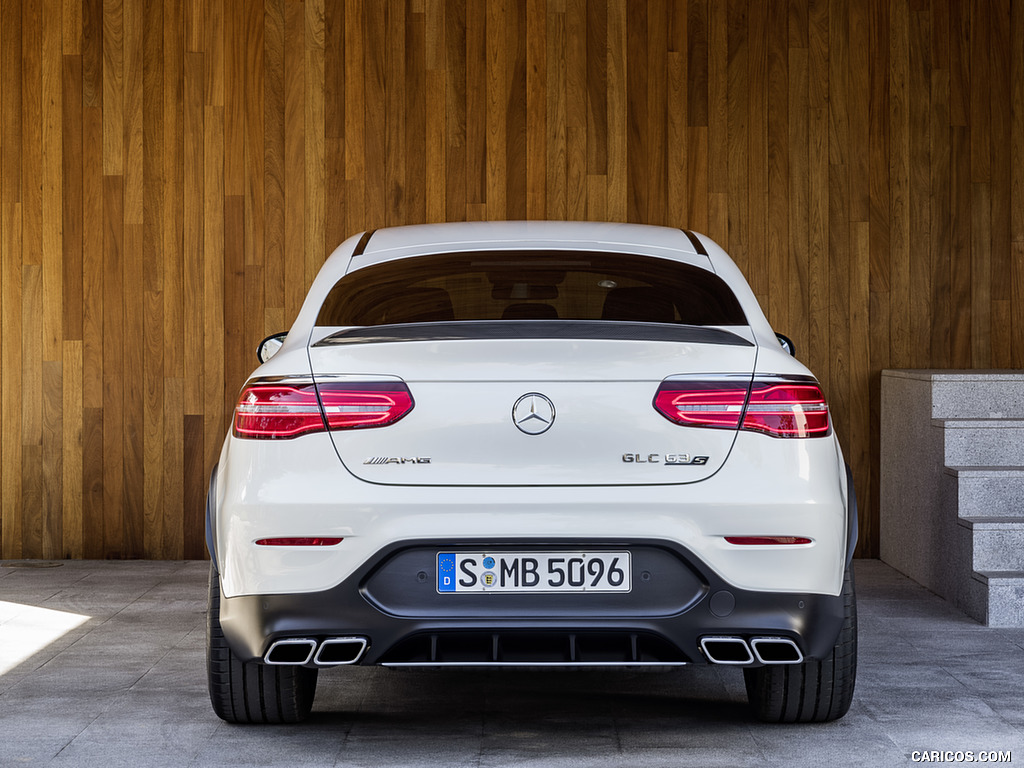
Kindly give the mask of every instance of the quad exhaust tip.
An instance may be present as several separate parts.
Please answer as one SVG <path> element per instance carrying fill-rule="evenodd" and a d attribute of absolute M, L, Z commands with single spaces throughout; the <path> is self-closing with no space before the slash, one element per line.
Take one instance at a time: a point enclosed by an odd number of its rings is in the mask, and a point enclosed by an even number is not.
<path fill-rule="evenodd" d="M 705 656 L 711 663 L 725 665 L 749 665 L 756 661 L 764 665 L 797 664 L 804 662 L 804 658 L 799 648 L 793 640 L 783 637 L 757 637 L 750 640 L 734 637 L 704 637 L 700 639 L 700 647 Z"/>
<path fill-rule="evenodd" d="M 705 637 L 700 640 L 700 648 L 711 663 L 726 665 L 742 665 L 754 663 L 754 657 L 745 639 L 738 637 Z"/>
<path fill-rule="evenodd" d="M 764 664 L 799 664 L 805 660 L 798 646 L 790 638 L 776 637 L 758 637 L 750 641 L 751 648 L 758 661 Z"/>
<path fill-rule="evenodd" d="M 368 647 L 368 640 L 363 637 L 340 637 L 325 640 L 320 646 L 313 661 L 319 666 L 336 666 L 354 664 L 359 660 Z"/>
<path fill-rule="evenodd" d="M 311 662 L 318 666 L 337 666 L 357 663 L 370 645 L 366 637 L 335 637 L 319 642 L 311 638 L 288 638 L 275 641 L 266 652 L 263 661 L 269 665 L 289 665 L 298 666 L 307 665 Z"/>
<path fill-rule="evenodd" d="M 268 665 L 303 665 L 308 663 L 312 658 L 316 650 L 317 644 L 315 640 L 304 638 L 288 638 L 274 642 L 265 655 L 264 660 Z"/>

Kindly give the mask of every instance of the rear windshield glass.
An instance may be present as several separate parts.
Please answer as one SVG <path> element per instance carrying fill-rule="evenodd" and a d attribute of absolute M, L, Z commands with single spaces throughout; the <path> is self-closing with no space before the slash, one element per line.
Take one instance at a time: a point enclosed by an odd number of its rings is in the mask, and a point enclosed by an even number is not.
<path fill-rule="evenodd" d="M 746 325 L 746 320 L 739 303 L 725 283 L 712 272 L 672 260 L 634 255 L 590 252 L 489 252 L 439 254 L 389 261 L 350 272 L 332 288 L 316 319 L 319 326 L 368 326 L 405 323 L 492 320 L 606 320 L 698 325 Z"/>

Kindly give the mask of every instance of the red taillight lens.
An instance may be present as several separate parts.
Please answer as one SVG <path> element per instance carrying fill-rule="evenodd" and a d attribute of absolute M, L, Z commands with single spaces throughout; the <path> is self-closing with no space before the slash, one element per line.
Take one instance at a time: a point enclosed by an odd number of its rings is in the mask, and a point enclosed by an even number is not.
<path fill-rule="evenodd" d="M 318 400 L 316 387 L 312 383 L 290 384 L 267 382 L 255 382 L 244 389 L 235 410 L 234 433 L 236 437 L 252 439 L 289 439 L 329 428 L 333 430 L 378 427 L 393 423 L 408 413 L 414 406 L 411 394 L 403 383 L 380 382 L 352 383 L 329 382 L 320 385 Z"/>
<path fill-rule="evenodd" d="M 244 388 L 235 410 L 234 433 L 236 437 L 255 439 L 287 439 L 310 433 L 324 430 L 324 424 L 313 383 L 299 385 L 263 384 L 256 383 Z"/>
<path fill-rule="evenodd" d="M 828 407 L 820 387 L 815 383 L 775 383 L 754 381 L 743 421 L 743 429 L 761 432 L 774 436 L 800 438 L 826 435 L 829 431 L 829 416 Z"/>
<path fill-rule="evenodd" d="M 754 431 L 782 438 L 802 438 L 828 435 L 830 431 L 828 407 L 820 387 L 812 378 L 758 378 L 751 384 L 728 379 L 701 381 L 678 380 L 662 382 L 655 396 L 654 405 L 658 411 L 675 423 L 686 426 Z"/>
<path fill-rule="evenodd" d="M 329 383 L 320 385 L 320 394 L 330 429 L 347 429 L 384 426 L 395 422 L 407 414 L 413 407 L 413 398 L 404 384 L 381 383 L 351 384 Z"/>
<path fill-rule="evenodd" d="M 662 383 L 655 397 L 654 405 L 657 410 L 669 419 L 682 425 L 729 429 L 738 429 L 748 390 L 748 384 L 724 381 L 690 382 L 677 382 L 667 381 Z"/>

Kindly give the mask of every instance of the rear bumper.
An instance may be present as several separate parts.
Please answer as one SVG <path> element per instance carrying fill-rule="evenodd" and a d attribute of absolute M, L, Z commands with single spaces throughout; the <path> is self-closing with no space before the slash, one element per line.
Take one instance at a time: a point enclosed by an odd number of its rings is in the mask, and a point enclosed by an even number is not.
<path fill-rule="evenodd" d="M 712 637 L 750 639 L 766 637 L 792 640 L 802 657 L 821 658 L 830 652 L 843 622 L 843 596 L 753 591 L 731 586 L 678 545 L 662 541 L 639 540 L 614 544 L 633 552 L 631 593 L 624 595 L 438 595 L 433 553 L 451 550 L 451 542 L 419 541 L 395 543 L 338 585 L 323 591 L 294 594 L 248 595 L 221 599 L 221 619 L 224 634 L 235 653 L 244 659 L 262 658 L 276 641 L 295 639 L 312 640 L 314 651 L 330 638 L 365 639 L 367 646 L 357 663 L 368 665 L 487 665 L 520 664 L 565 666 L 595 664 L 619 665 L 704 663 L 700 640 Z M 543 545 L 523 540 L 508 547 L 612 549 L 607 542 L 545 541 Z M 462 541 L 459 548 L 468 551 L 484 542 Z"/>

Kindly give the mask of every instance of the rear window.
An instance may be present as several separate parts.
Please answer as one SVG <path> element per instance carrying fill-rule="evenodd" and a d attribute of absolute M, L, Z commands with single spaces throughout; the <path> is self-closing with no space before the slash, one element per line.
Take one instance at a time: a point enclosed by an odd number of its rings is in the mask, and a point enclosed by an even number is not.
<path fill-rule="evenodd" d="M 691 265 L 660 258 L 623 254 L 588 252 L 489 251 L 439 254 L 390 261 L 352 271 L 333 286 L 317 317 L 318 326 L 368 326 L 411 323 L 494 320 L 604 320 L 696 325 L 746 325 L 741 306 L 727 285 L 713 273 Z"/>

